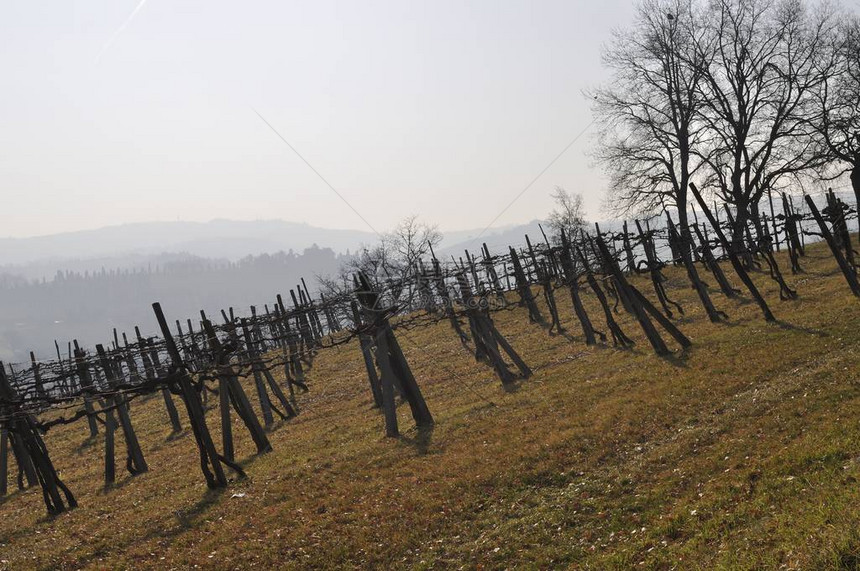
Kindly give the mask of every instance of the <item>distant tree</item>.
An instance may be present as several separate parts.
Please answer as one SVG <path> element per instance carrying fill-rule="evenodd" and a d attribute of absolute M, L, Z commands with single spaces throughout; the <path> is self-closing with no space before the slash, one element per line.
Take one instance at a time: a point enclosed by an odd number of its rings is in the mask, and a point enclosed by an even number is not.
<path fill-rule="evenodd" d="M 571 193 L 557 185 L 551 195 L 556 207 L 548 214 L 548 221 L 551 231 L 554 240 L 560 240 L 562 229 L 569 238 L 575 237 L 586 225 L 582 196 L 577 193 Z"/>
<path fill-rule="evenodd" d="M 366 275 L 375 288 L 389 293 L 391 302 L 402 301 L 401 296 L 405 291 L 407 299 L 405 303 L 411 303 L 411 297 L 415 293 L 411 287 L 420 261 L 429 258 L 431 244 L 434 248 L 442 241 L 442 235 L 437 226 L 421 221 L 417 215 L 411 215 L 400 222 L 392 231 L 382 234 L 376 244 L 363 247 L 341 267 L 336 277 L 317 277 L 325 294 L 331 297 L 348 293 L 352 287 L 352 275 L 359 271 Z"/>
<path fill-rule="evenodd" d="M 429 257 L 431 244 L 435 247 L 440 243 L 443 237 L 437 226 L 426 223 L 420 220 L 417 215 L 411 215 L 398 224 L 388 237 L 391 246 L 394 251 L 399 265 L 406 272 L 414 270 L 418 260 Z"/>

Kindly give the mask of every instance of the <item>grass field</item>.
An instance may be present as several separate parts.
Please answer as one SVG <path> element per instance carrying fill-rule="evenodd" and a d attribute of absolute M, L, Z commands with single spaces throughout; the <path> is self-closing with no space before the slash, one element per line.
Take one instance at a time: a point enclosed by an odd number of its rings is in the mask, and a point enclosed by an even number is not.
<path fill-rule="evenodd" d="M 237 453 L 250 477 L 220 492 L 207 491 L 191 434 L 167 441 L 168 423 L 160 398 L 134 402 L 131 413 L 151 471 L 131 479 L 118 463 L 118 485 L 102 490 L 102 441 L 86 443 L 86 423 L 52 429 L 44 437 L 57 467 L 78 498 L 80 508 L 49 520 L 38 488 L 0 498 L 0 559 L 4 568 L 370 567 L 403 568 L 596 568 L 854 569 L 860 567 L 860 308 L 826 248 L 817 244 L 802 261 L 807 273 L 786 278 L 800 293 L 799 300 L 780 303 L 775 285 L 763 271 L 753 274 L 780 322 L 767 325 L 750 299 L 735 301 L 713 292 L 714 302 L 731 317 L 727 324 L 710 324 L 678 269 L 668 269 L 669 292 L 688 312 L 678 322 L 695 346 L 664 359 L 654 355 L 641 332 L 626 314 L 617 318 L 637 344 L 633 350 L 584 346 L 566 292 L 557 292 L 560 312 L 571 337 L 553 336 L 527 320 L 524 308 L 496 314 L 496 325 L 535 371 L 533 378 L 506 392 L 491 369 L 463 350 L 448 323 L 397 334 L 437 423 L 432 433 L 416 433 L 406 404 L 399 406 L 402 438 L 385 439 L 381 415 L 373 408 L 357 343 L 319 353 L 309 376 L 310 393 L 299 396 L 300 417 L 276 426 L 270 436 L 275 451 L 257 458 L 244 426 L 236 422 Z M 585 302 L 595 324 L 602 329 L 602 314 L 590 293 Z M 217 410 L 209 410 L 209 426 L 218 439 Z"/>

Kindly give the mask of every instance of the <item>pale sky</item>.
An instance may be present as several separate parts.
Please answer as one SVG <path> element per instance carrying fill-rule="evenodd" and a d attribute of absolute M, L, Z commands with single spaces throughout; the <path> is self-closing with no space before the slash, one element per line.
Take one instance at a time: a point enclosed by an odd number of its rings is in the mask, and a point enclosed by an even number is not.
<path fill-rule="evenodd" d="M 592 119 L 583 90 L 603 80 L 599 51 L 613 27 L 627 24 L 634 11 L 630 0 L 579 1 L 351 2 L 105 0 L 32 2 L 0 0 L 0 185 L 4 213 L 0 236 L 22 237 L 139 221 L 280 218 L 324 227 L 367 229 L 364 223 L 258 118 L 255 108 L 379 231 L 414 212 L 448 230 L 486 226 Z M 552 207 L 549 193 L 556 184 L 584 194 L 589 214 L 597 218 L 606 182 L 585 153 L 591 142 L 589 130 L 495 224 L 521 223 L 545 215 Z"/>

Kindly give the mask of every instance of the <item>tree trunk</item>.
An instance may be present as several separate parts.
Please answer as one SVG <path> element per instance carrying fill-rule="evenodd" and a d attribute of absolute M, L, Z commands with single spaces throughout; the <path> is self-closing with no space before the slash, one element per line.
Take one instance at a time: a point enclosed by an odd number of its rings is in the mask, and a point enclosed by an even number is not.
<path fill-rule="evenodd" d="M 855 207 L 860 213 L 860 156 L 854 165 L 850 175 L 850 178 L 855 196 Z M 858 230 L 860 230 L 860 216 L 858 216 Z"/>
<path fill-rule="evenodd" d="M 746 237 L 748 233 L 748 223 L 750 215 L 750 205 L 748 201 L 744 199 L 735 202 L 736 211 L 733 221 L 730 216 L 732 228 L 731 247 L 736 255 L 743 261 L 746 270 L 751 270 L 754 266 L 752 256 L 750 251 L 746 243 Z"/>
<path fill-rule="evenodd" d="M 760 213 L 758 201 L 753 201 L 750 205 L 750 217 L 756 232 L 755 240 L 759 248 L 770 247 L 762 242 L 765 235 L 764 229 L 762 225 L 761 215 Z"/>
<path fill-rule="evenodd" d="M 735 202 L 736 211 L 731 230 L 732 231 L 731 240 L 731 246 L 736 254 L 740 254 L 744 251 L 745 247 L 744 241 L 745 237 L 745 229 L 747 221 L 747 205 L 744 203 Z"/>

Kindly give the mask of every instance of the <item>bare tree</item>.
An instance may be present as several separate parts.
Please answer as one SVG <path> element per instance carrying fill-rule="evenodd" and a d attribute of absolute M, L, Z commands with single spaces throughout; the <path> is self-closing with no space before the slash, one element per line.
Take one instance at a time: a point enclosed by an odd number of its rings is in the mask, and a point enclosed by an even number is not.
<path fill-rule="evenodd" d="M 703 95 L 698 86 L 710 64 L 705 59 L 710 53 L 699 49 L 701 12 L 691 0 L 646 0 L 639 5 L 635 24 L 630 30 L 616 32 L 610 47 L 605 50 L 602 60 L 613 72 L 610 84 L 594 93 L 594 110 L 602 126 L 597 158 L 609 171 L 612 184 L 609 194 L 610 209 L 619 214 L 631 212 L 649 214 L 670 208 L 677 209 L 680 254 L 689 278 L 711 320 L 719 321 L 722 315 L 715 308 L 693 262 L 690 249 L 692 244 L 687 213 L 687 194 L 692 177 L 703 164 L 694 149 L 707 137 L 707 125 L 700 117 L 704 107 Z"/>
<path fill-rule="evenodd" d="M 704 20 L 705 32 L 699 39 L 700 61 L 704 64 L 701 83 L 702 101 L 706 104 L 702 117 L 708 132 L 706 144 L 695 148 L 696 152 L 709 167 L 710 180 L 718 196 L 736 208 L 732 242 L 741 244 L 750 218 L 758 225 L 758 203 L 766 191 L 776 189 L 796 176 L 821 164 L 811 133 L 809 118 L 815 114 L 815 95 L 833 72 L 834 51 L 830 49 L 836 25 L 835 13 L 825 4 L 809 10 L 801 0 L 712 0 Z"/>
<path fill-rule="evenodd" d="M 594 110 L 601 126 L 598 149 L 595 154 L 610 176 L 611 184 L 608 196 L 608 207 L 615 214 L 653 214 L 669 207 L 677 208 L 681 226 L 687 227 L 687 196 L 690 179 L 702 165 L 693 151 L 705 135 L 704 125 L 699 119 L 703 105 L 702 95 L 697 86 L 707 69 L 706 52 L 697 48 L 701 27 L 701 13 L 692 0 L 646 0 L 638 6 L 636 18 L 631 29 L 616 31 L 603 54 L 603 63 L 613 72 L 608 85 L 593 92 Z"/>
<path fill-rule="evenodd" d="M 834 45 L 835 62 L 824 62 L 834 64 L 827 81 L 822 85 L 818 95 L 819 113 L 814 122 L 815 129 L 814 133 L 819 145 L 819 151 L 826 162 L 823 170 L 826 178 L 835 178 L 849 172 L 856 202 L 860 205 L 860 16 L 851 15 L 843 18 L 839 30 L 839 34 Z"/>
<path fill-rule="evenodd" d="M 397 262 L 404 274 L 414 270 L 419 260 L 429 256 L 431 244 L 435 247 L 442 241 L 442 235 L 437 226 L 426 223 L 420 220 L 417 215 L 411 215 L 399 223 L 392 232 L 388 235 L 388 239 L 395 254 Z"/>
<path fill-rule="evenodd" d="M 380 235 L 377 243 L 363 248 L 340 269 L 338 277 L 317 277 L 323 293 L 331 297 L 338 295 L 343 296 L 351 290 L 353 274 L 360 272 L 364 274 L 376 290 L 388 294 L 385 301 L 406 303 L 411 306 L 415 292 L 413 286 L 421 261 L 429 256 L 431 245 L 435 247 L 442 241 L 442 235 L 436 226 L 423 222 L 414 214 L 401 221 L 392 231 Z M 405 301 L 400 298 L 405 293 Z"/>
<path fill-rule="evenodd" d="M 548 216 L 548 221 L 554 241 L 560 239 L 562 231 L 570 238 L 575 237 L 586 225 L 582 196 L 577 193 L 571 193 L 557 185 L 551 195 L 555 203 L 555 207 Z"/>

